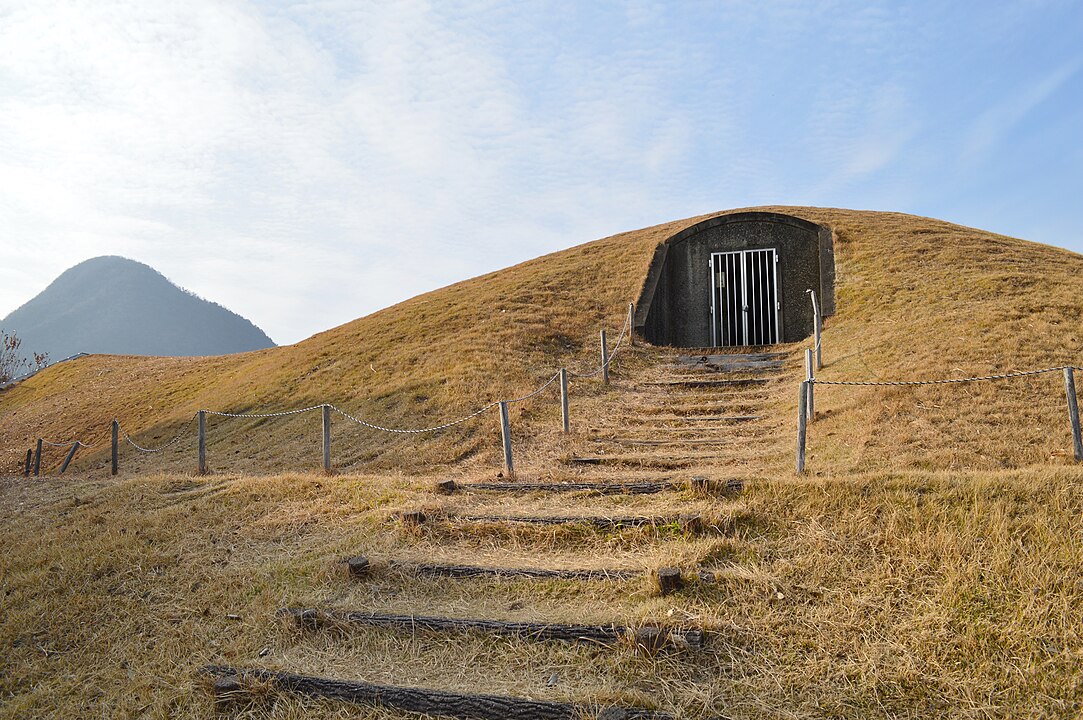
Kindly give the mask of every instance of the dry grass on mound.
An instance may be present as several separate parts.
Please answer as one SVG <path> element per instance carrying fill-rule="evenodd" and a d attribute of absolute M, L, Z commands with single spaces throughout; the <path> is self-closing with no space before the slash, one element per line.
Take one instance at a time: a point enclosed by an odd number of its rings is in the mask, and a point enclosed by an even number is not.
<path fill-rule="evenodd" d="M 874 717 L 1075 717 L 1083 708 L 1080 563 L 1079 518 L 1083 512 L 1083 473 L 1075 468 L 962 474 L 901 474 L 754 483 L 738 505 L 760 521 L 730 537 L 642 537 L 634 533 L 524 534 L 511 544 L 485 536 L 412 533 L 385 521 L 391 511 L 415 505 L 455 507 L 402 476 L 152 477 L 122 480 L 4 482 L 0 526 L 3 614 L 0 624 L 0 716 L 208 717 L 210 700 L 196 670 L 207 662 L 252 665 L 366 680 L 537 697 L 640 702 L 698 717 L 709 710 L 735 718 Z M 301 633 L 273 615 L 276 608 L 297 605 L 513 619 L 689 622 L 715 629 L 716 639 L 693 661 L 679 654 L 645 658 L 626 651 L 480 638 L 405 635 L 383 631 Z M 452 558 L 558 567 L 655 567 L 671 563 L 715 569 L 724 580 L 660 599 L 646 580 L 606 583 L 429 580 L 380 572 L 368 583 L 351 581 L 337 560 L 357 552 L 379 559 Z M 393 717 L 275 696 L 251 717 Z M 554 688 L 545 684 L 554 671 L 562 678 Z"/>

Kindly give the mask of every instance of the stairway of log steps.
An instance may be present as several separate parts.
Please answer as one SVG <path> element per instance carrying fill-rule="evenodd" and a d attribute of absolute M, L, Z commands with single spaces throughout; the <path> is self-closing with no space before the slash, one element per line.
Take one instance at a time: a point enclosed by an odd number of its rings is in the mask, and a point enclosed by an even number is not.
<path fill-rule="evenodd" d="M 742 507 L 741 493 L 761 460 L 781 452 L 778 419 L 766 416 L 768 383 L 781 381 L 784 354 L 680 354 L 622 383 L 610 400 L 611 411 L 593 419 L 577 432 L 579 453 L 561 459 L 566 473 L 540 481 L 509 478 L 491 482 L 439 481 L 432 489 L 432 504 L 390 512 L 386 523 L 397 539 L 381 557 L 360 554 L 344 559 L 336 574 L 342 590 L 321 607 L 283 607 L 278 613 L 301 654 L 333 653 L 339 641 L 370 663 L 372 652 L 381 653 L 379 667 L 409 666 L 404 675 L 418 679 L 417 658 L 432 651 L 435 663 L 464 660 L 451 691 L 434 682 L 384 683 L 343 679 L 332 670 L 310 673 L 232 666 L 207 666 L 218 711 L 228 713 L 246 707 L 254 687 L 363 705 L 388 718 L 422 715 L 462 718 L 627 719 L 724 718 L 719 712 L 688 711 L 676 697 L 659 702 L 667 663 L 680 662 L 695 677 L 717 631 L 680 612 L 628 620 L 608 616 L 606 610 L 626 598 L 638 599 L 650 616 L 661 598 L 708 592 L 727 583 L 716 557 L 738 555 L 755 541 L 742 534 L 742 522 L 754 522 Z M 487 679 L 499 677 L 518 692 L 485 692 Z M 372 677 L 362 665 L 350 673 Z M 576 685 L 596 692 L 583 698 Z"/>
<path fill-rule="evenodd" d="M 678 356 L 671 363 L 658 367 L 650 376 L 639 379 L 622 393 L 619 409 L 590 420 L 586 431 L 590 439 L 582 454 L 568 459 L 569 464 L 619 467 L 628 470 L 665 471 L 693 468 L 710 473 L 721 471 L 740 472 L 746 468 L 759 468 L 789 451 L 778 418 L 766 417 L 769 384 L 780 382 L 785 353 L 728 354 L 679 355 Z"/>

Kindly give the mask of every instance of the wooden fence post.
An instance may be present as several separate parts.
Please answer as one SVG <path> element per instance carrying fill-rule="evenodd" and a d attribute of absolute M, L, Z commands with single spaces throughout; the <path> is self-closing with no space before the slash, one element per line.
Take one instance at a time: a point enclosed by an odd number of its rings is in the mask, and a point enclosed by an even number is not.
<path fill-rule="evenodd" d="M 1064 368 L 1064 378 L 1071 426 L 1073 438 L 1074 452 L 1074 458 L 1078 461 L 1083 461 L 1083 436 L 1081 432 L 1080 420 L 1074 380 L 1074 372 L 1073 368 L 1069 366 Z"/>
<path fill-rule="evenodd" d="M 600 341 L 602 370 L 602 379 L 604 384 L 609 384 L 609 371 L 608 366 L 609 362 L 605 328 L 600 331 Z"/>
<path fill-rule="evenodd" d="M 559 372 L 560 391 L 561 401 L 562 424 L 563 432 L 567 434 L 570 430 L 569 399 L 568 376 L 565 368 L 561 368 Z"/>
<path fill-rule="evenodd" d="M 36 444 L 36 450 L 33 465 L 33 475 L 40 478 L 41 472 L 41 465 L 43 445 L 43 439 L 39 438 Z"/>
<path fill-rule="evenodd" d="M 33 453 L 33 449 L 28 449 L 26 455 L 24 471 L 24 477 L 29 477 L 32 463 Z"/>
<path fill-rule="evenodd" d="M 814 322 L 815 356 L 815 368 L 817 371 L 822 369 L 822 340 L 821 336 L 822 330 L 822 321 L 815 291 L 810 289 L 809 292 L 813 308 Z"/>
<path fill-rule="evenodd" d="M 118 472 L 119 438 L 119 420 L 113 419 L 111 427 L 111 475 L 116 476 Z"/>
<path fill-rule="evenodd" d="M 800 387 L 797 435 L 796 462 L 796 472 L 799 474 L 803 473 L 805 467 L 807 406 L 808 386 L 808 382 L 802 382 Z"/>
<path fill-rule="evenodd" d="M 331 437 L 330 430 L 331 426 L 330 405 L 326 404 L 322 406 L 322 426 L 323 468 L 325 473 L 331 474 Z"/>
<path fill-rule="evenodd" d="M 629 303 L 628 314 L 628 332 L 629 346 L 633 348 L 635 344 L 634 339 L 635 326 L 634 323 L 634 303 Z"/>
<path fill-rule="evenodd" d="M 509 478 L 514 477 L 514 468 L 510 430 L 510 424 L 508 410 L 508 405 L 506 401 L 499 401 L 499 408 L 501 432 L 505 471 Z"/>
<path fill-rule="evenodd" d="M 198 418 L 198 474 L 203 475 L 207 474 L 206 455 L 205 422 L 205 410 L 199 410 L 197 414 Z"/>
<path fill-rule="evenodd" d="M 64 474 L 79 447 L 80 443 L 78 441 L 73 444 L 62 465 L 59 471 L 59 474 Z"/>
<path fill-rule="evenodd" d="M 806 382 L 808 382 L 807 413 L 808 422 L 814 422 L 814 385 L 813 380 L 814 376 L 813 365 L 813 349 L 806 349 L 805 354 L 805 358 Z"/>

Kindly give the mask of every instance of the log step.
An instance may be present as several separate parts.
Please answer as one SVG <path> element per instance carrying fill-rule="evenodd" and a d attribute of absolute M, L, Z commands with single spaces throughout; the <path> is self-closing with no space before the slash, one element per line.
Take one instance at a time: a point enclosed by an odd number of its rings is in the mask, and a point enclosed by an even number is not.
<path fill-rule="evenodd" d="M 283 608 L 278 614 L 291 618 L 301 626 L 310 629 L 346 624 L 415 632 L 419 630 L 433 632 L 483 633 L 534 641 L 550 641 L 604 643 L 630 642 L 634 647 L 655 652 L 665 647 L 680 649 L 701 649 L 704 643 L 704 633 L 701 629 L 655 626 L 586 625 L 533 622 L 516 622 L 476 619 L 389 614 L 364 611 L 330 611 L 307 608 Z"/>
<path fill-rule="evenodd" d="M 677 459 L 653 457 L 621 456 L 573 456 L 564 462 L 575 465 L 608 465 L 666 469 L 672 470 L 686 467 L 692 463 L 692 459 Z"/>
<path fill-rule="evenodd" d="M 591 441 L 599 443 L 612 443 L 630 446 L 684 446 L 725 445 L 746 444 L 763 438 L 747 437 L 731 437 L 727 438 L 707 437 L 694 437 L 670 440 L 665 440 L 642 438 L 590 438 Z"/>
<path fill-rule="evenodd" d="M 661 595 L 668 595 L 683 588 L 688 580 L 714 584 L 717 580 L 712 573 L 701 571 L 685 576 L 678 567 L 663 567 L 653 571 L 641 569 L 571 569 L 518 568 L 408 562 L 388 560 L 384 564 L 387 569 L 400 571 L 419 577 L 438 577 L 456 579 L 493 578 L 520 578 L 544 580 L 553 579 L 618 582 L 641 578 L 650 573 L 654 577 Z M 373 571 L 373 565 L 366 556 L 354 556 L 345 561 L 353 577 L 362 580 L 368 579 Z"/>
<path fill-rule="evenodd" d="M 686 422 L 690 423 L 711 422 L 737 423 L 755 421 L 764 419 L 764 416 L 754 415 L 677 415 L 664 415 L 652 413 L 649 417 L 637 416 L 630 418 L 632 421 L 641 423 L 662 421 L 663 422 Z"/>
<path fill-rule="evenodd" d="M 644 576 L 648 572 L 641 569 L 567 569 L 517 568 L 409 562 L 390 560 L 384 565 L 389 569 L 420 576 L 443 577 L 462 579 L 482 577 L 542 579 L 563 579 L 589 581 L 623 581 Z M 346 560 L 354 577 L 366 577 L 371 571 L 371 566 L 367 558 L 357 557 Z"/>
<path fill-rule="evenodd" d="M 707 528 L 700 515 L 629 515 L 622 518 L 603 518 L 599 515 L 545 515 L 541 516 L 523 515 L 446 515 L 447 520 L 455 522 L 476 523 L 519 523 L 527 525 L 585 525 L 599 529 L 620 529 L 632 527 L 660 527 L 669 526 L 678 527 L 687 533 L 698 533 Z"/>
<path fill-rule="evenodd" d="M 686 377 L 662 381 L 647 381 L 639 384 L 646 386 L 659 387 L 688 386 L 736 387 L 762 385 L 767 384 L 770 380 L 763 378 L 719 379 Z"/>
<path fill-rule="evenodd" d="M 430 518 L 420 511 L 398 513 L 397 519 L 405 525 L 419 525 L 434 520 L 442 520 L 448 522 L 547 525 L 582 525 L 604 530 L 616 530 L 630 528 L 657 527 L 672 526 L 689 533 L 702 532 L 711 528 L 700 515 L 607 517 L 599 516 L 512 516 L 448 514 Z"/>
<path fill-rule="evenodd" d="M 442 717 L 482 720 L 580 720 L 587 717 L 602 720 L 672 720 L 673 715 L 640 707 L 608 706 L 596 712 L 596 706 L 489 695 L 453 692 L 332 679 L 259 669 L 212 665 L 203 668 L 203 673 L 215 678 L 214 689 L 216 704 L 220 706 L 243 702 L 247 686 L 272 686 L 275 690 L 350 703 Z"/>
<path fill-rule="evenodd" d="M 652 494 L 687 489 L 687 484 L 667 481 L 651 482 L 560 482 L 552 483 L 484 482 L 462 483 L 451 480 L 438 482 L 437 491 L 443 494 L 452 494 L 459 491 L 480 491 L 505 493 L 552 492 L 567 492 L 588 491 L 604 495 L 627 494 Z"/>
<path fill-rule="evenodd" d="M 766 372 L 775 373 L 783 369 L 783 362 L 778 360 L 767 360 L 763 361 L 733 362 L 703 362 L 675 363 L 680 368 L 696 371 L 722 373 L 762 373 Z"/>
<path fill-rule="evenodd" d="M 675 362 L 684 365 L 721 362 L 742 363 L 772 361 L 780 361 L 787 357 L 787 353 L 781 352 L 732 354 L 728 353 L 712 353 L 681 355 L 676 357 Z"/>

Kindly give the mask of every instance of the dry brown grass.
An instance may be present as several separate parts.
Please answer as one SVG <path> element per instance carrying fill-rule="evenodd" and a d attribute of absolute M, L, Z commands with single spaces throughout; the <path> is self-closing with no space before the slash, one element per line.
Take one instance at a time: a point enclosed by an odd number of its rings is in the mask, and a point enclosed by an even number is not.
<path fill-rule="evenodd" d="M 1046 470 L 879 474 L 830 479 L 765 481 L 752 486 L 738 505 L 764 522 L 726 537 L 645 537 L 638 533 L 525 534 L 512 543 L 483 534 L 410 533 L 384 521 L 393 508 L 438 502 L 411 478 L 380 476 L 177 477 L 5 483 L 2 521 L 4 618 L 0 626 L 2 715 L 207 717 L 210 705 L 196 670 L 205 663 L 230 663 L 381 682 L 553 698 L 643 702 L 697 717 L 709 710 L 736 718 L 873 717 L 1074 717 L 1083 705 L 1078 669 L 1083 656 L 1078 619 L 1083 602 L 1078 518 L 1083 511 L 1083 471 L 1051 468 Z M 409 635 L 380 630 L 304 633 L 273 616 L 277 607 L 307 605 L 494 618 L 703 624 L 717 633 L 705 652 L 644 658 L 625 648 L 576 647 L 467 636 Z M 606 583 L 423 579 L 383 571 L 367 582 L 350 581 L 338 560 L 358 552 L 380 559 L 443 559 L 540 566 L 647 567 L 675 564 L 715 570 L 722 581 L 660 599 L 645 579 Z M 338 717 L 347 712 L 337 706 L 274 697 L 258 708 L 258 717 Z M 552 689 L 544 683 L 556 671 L 561 681 Z M 349 716 L 392 717 L 365 711 Z"/>
<path fill-rule="evenodd" d="M 739 392 L 676 391 L 642 384 L 666 376 L 667 350 L 641 347 L 619 357 L 608 391 L 595 381 L 573 382 L 573 435 L 561 435 L 554 395 L 512 409 L 517 458 L 522 478 L 610 480 L 737 476 L 750 481 L 740 499 L 717 499 L 689 492 L 644 497 L 436 495 L 430 489 L 437 478 L 493 479 L 499 467 L 496 415 L 426 438 L 381 435 L 335 421 L 334 458 L 343 475 L 289 474 L 319 464 L 319 414 L 271 420 L 210 420 L 210 477 L 194 477 L 191 443 L 148 458 L 124 449 L 121 478 L 108 477 L 108 445 L 83 453 L 66 477 L 0 479 L 0 716 L 208 717 L 212 707 L 197 669 L 207 663 L 238 664 L 365 680 L 556 699 L 642 703 L 690 717 L 1077 717 L 1083 710 L 1080 562 L 1083 471 L 1072 465 L 1060 376 L 914 389 L 819 387 L 806 478 L 792 475 L 792 434 L 801 347 L 788 347 L 787 371 L 766 386 Z M 167 440 L 199 408 L 279 410 L 328 401 L 388 425 L 424 425 L 530 389 L 560 365 L 591 362 L 599 325 L 618 329 L 642 282 L 654 245 L 694 219 L 609 238 L 440 290 L 286 348 L 233 357 L 193 359 L 91 357 L 52 369 L 0 396 L 0 462 L 12 472 L 34 437 L 104 440 L 114 415 L 146 445 Z M 1083 257 L 911 215 L 773 207 L 832 225 L 837 235 L 839 313 L 826 324 L 824 379 L 912 379 L 965 376 L 1082 362 L 1079 319 L 1083 306 Z M 301 633 L 274 616 L 285 605 L 555 621 L 695 623 L 714 630 L 716 640 L 699 655 L 639 656 L 628 648 L 573 647 L 466 636 L 407 636 L 385 631 Z M 620 582 L 425 579 L 389 571 L 357 584 L 337 561 L 358 553 L 388 559 L 569 567 L 709 569 L 721 579 L 662 599 L 644 578 Z M 621 531 L 453 524 L 407 529 L 387 519 L 409 508 L 435 513 L 657 515 L 694 511 L 728 520 L 729 533 L 690 537 L 670 528 Z M 717 437 L 746 439 L 718 446 L 638 447 L 616 441 L 661 434 L 698 437 L 667 417 L 677 411 L 763 414 L 760 423 L 717 430 Z M 248 717 L 398 717 L 391 714 L 269 694 L 241 714 Z M 645 463 L 582 468 L 566 461 L 575 455 L 630 456 Z"/>

